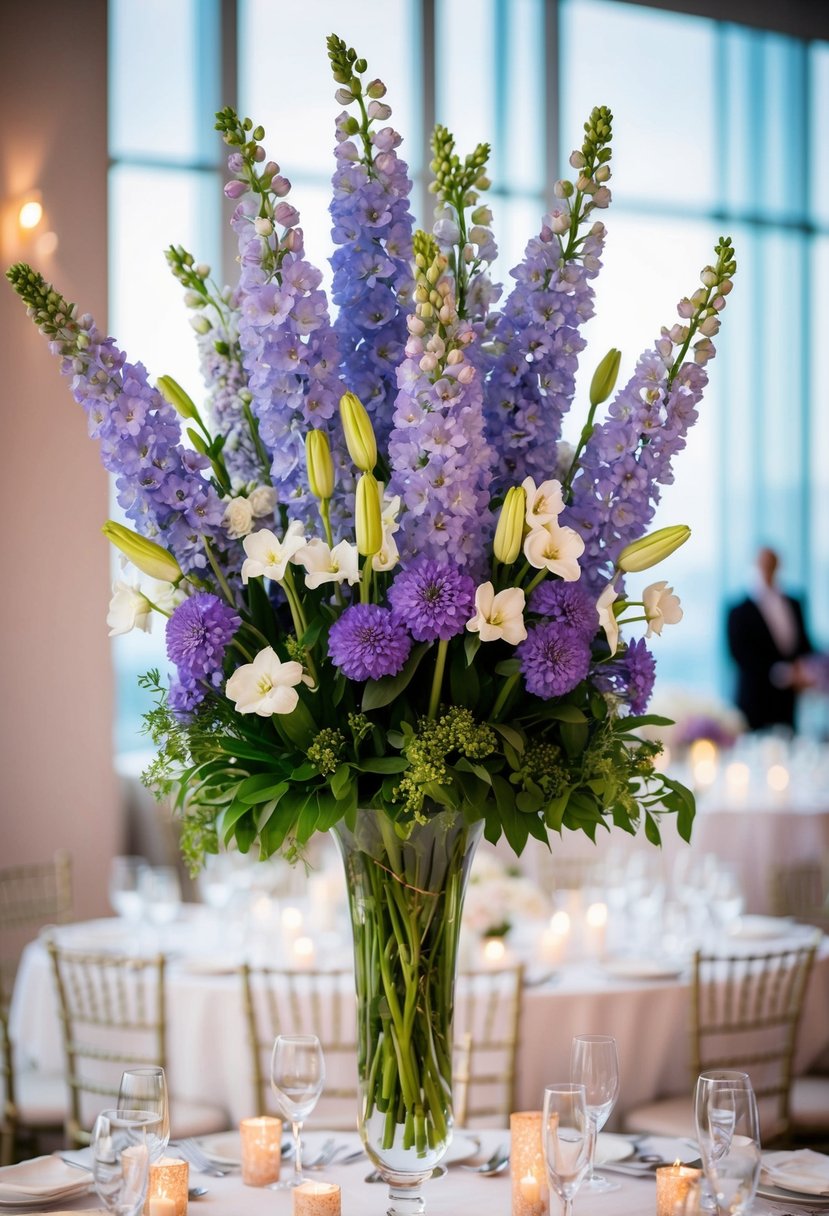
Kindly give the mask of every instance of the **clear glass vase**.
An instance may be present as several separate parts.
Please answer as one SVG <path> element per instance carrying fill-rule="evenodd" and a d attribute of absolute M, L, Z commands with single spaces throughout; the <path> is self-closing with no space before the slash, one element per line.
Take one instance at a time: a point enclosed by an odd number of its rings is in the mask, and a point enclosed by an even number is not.
<path fill-rule="evenodd" d="M 359 811 L 353 833 L 340 822 L 334 830 L 345 868 L 353 936 L 357 998 L 357 1037 L 360 1092 L 360 1131 L 368 1155 L 390 1188 L 389 1216 L 414 1216 L 425 1211 L 421 1188 L 445 1154 L 452 1139 L 452 1023 L 461 913 L 468 875 L 483 824 L 468 824 L 459 812 L 439 809 L 414 826 L 407 839 L 401 839 L 390 819 L 380 811 Z"/>

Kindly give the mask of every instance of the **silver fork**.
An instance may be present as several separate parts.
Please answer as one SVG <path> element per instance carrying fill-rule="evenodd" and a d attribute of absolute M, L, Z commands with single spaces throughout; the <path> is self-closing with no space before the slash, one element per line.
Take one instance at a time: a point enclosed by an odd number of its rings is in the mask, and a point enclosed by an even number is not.
<path fill-rule="evenodd" d="M 316 1156 L 310 1160 L 302 1162 L 303 1169 L 321 1169 L 330 1163 L 335 1154 L 340 1150 L 333 1138 L 325 1141 Z"/>
<path fill-rule="evenodd" d="M 183 1158 L 199 1172 L 216 1177 L 224 1177 L 228 1171 L 220 1168 L 212 1162 L 193 1139 L 184 1139 L 176 1142 L 174 1146 Z"/>

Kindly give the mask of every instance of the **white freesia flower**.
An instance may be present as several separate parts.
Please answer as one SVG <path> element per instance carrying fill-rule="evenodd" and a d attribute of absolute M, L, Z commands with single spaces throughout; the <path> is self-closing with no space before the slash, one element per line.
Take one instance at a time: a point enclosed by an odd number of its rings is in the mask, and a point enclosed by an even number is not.
<path fill-rule="evenodd" d="M 247 535 L 251 532 L 253 524 L 253 512 L 250 500 L 242 495 L 228 500 L 222 520 L 222 523 L 230 538 L 239 539 Z"/>
<path fill-rule="evenodd" d="M 561 483 L 556 480 L 546 480 L 537 487 L 532 477 L 527 477 L 521 484 L 526 493 L 526 521 L 529 528 L 533 529 L 540 525 L 555 521 L 564 509 L 564 504 Z"/>
<path fill-rule="evenodd" d="M 381 482 L 380 486 L 382 505 L 381 519 L 384 529 L 390 534 L 396 533 L 399 529 L 400 525 L 397 518 L 400 511 L 401 499 L 399 495 L 389 496 L 383 494 L 383 487 Z"/>
<path fill-rule="evenodd" d="M 661 634 L 663 625 L 678 623 L 682 618 L 683 614 L 679 599 L 673 592 L 673 588 L 669 587 L 666 580 L 661 580 L 650 585 L 643 591 L 643 604 L 648 623 L 646 637 L 650 637 L 653 633 Z"/>
<path fill-rule="evenodd" d="M 525 603 L 525 595 L 523 589 L 514 587 L 505 589 L 495 594 L 492 582 L 485 582 L 476 589 L 475 599 L 476 615 L 468 621 L 466 627 L 468 631 L 478 633 L 482 643 L 502 639 L 509 644 L 516 645 L 527 637 L 527 631 L 524 623 L 523 614 Z"/>
<path fill-rule="evenodd" d="M 372 558 L 372 568 L 376 571 L 388 571 L 394 568 L 399 562 L 399 552 L 393 534 L 400 526 L 394 521 L 391 527 L 384 526 L 383 539 L 380 550 Z"/>
<path fill-rule="evenodd" d="M 171 613 L 186 597 L 184 591 L 176 587 L 172 583 L 159 580 L 151 579 L 143 584 L 142 590 L 153 606 L 165 613 Z"/>
<path fill-rule="evenodd" d="M 305 581 L 307 588 L 314 589 L 326 583 L 335 583 L 340 584 L 346 580 L 351 586 L 358 582 L 360 577 L 358 552 L 356 546 L 344 541 L 331 548 L 321 539 L 315 538 L 297 550 L 291 559 L 293 563 L 303 566 L 306 572 Z"/>
<path fill-rule="evenodd" d="M 540 569 L 545 568 L 551 573 L 559 575 L 564 581 L 577 581 L 581 575 L 578 559 L 584 551 L 585 545 L 583 540 L 575 530 L 569 527 L 561 527 L 552 521 L 540 526 L 534 527 L 524 540 L 524 553 L 527 560 L 534 568 Z"/>
<path fill-rule="evenodd" d="M 611 655 L 615 654 L 618 646 L 619 632 L 619 626 L 612 606 L 618 595 L 611 583 L 606 586 L 600 595 L 596 603 L 596 607 L 599 617 L 599 626 L 604 629 L 609 646 Z"/>
<path fill-rule="evenodd" d="M 269 529 L 262 529 L 245 537 L 243 544 L 247 557 L 242 566 L 241 574 L 244 585 L 253 577 L 263 577 L 278 581 L 283 579 L 289 562 L 296 552 L 306 545 L 303 523 L 294 519 L 289 526 L 282 541 Z"/>
<path fill-rule="evenodd" d="M 247 496 L 254 518 L 260 518 L 273 515 L 277 502 L 276 490 L 271 486 L 258 486 Z"/>
<path fill-rule="evenodd" d="M 110 628 L 109 637 L 126 634 L 135 628 L 150 633 L 152 605 L 138 586 L 118 580 L 113 583 L 113 592 L 106 621 Z"/>
<path fill-rule="evenodd" d="M 288 714 L 294 710 L 298 702 L 296 687 L 303 679 L 303 666 L 297 661 L 282 662 L 271 647 L 259 651 L 252 663 L 239 667 L 227 681 L 225 690 L 228 697 L 235 702 L 235 710 L 242 714 L 253 713 L 265 717 L 275 714 Z"/>

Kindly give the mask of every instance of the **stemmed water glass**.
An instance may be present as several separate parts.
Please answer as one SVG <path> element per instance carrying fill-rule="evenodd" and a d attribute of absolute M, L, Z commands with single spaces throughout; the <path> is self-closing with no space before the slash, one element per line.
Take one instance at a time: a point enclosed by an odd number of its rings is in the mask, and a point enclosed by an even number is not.
<path fill-rule="evenodd" d="M 578 1035 L 573 1038 L 571 1048 L 571 1080 L 585 1088 L 587 1110 L 595 1125 L 595 1132 L 590 1161 L 590 1171 L 587 1185 L 593 1193 L 618 1190 L 620 1185 L 594 1173 L 595 1144 L 599 1130 L 604 1126 L 615 1104 L 619 1090 L 619 1067 L 616 1040 L 610 1035 Z"/>
<path fill-rule="evenodd" d="M 138 1216 L 144 1204 L 147 1189 L 152 1146 L 160 1132 L 160 1116 L 148 1110 L 104 1110 L 97 1118 L 93 1127 L 90 1140 L 93 1162 L 93 1179 L 96 1192 L 108 1211 L 117 1216 Z"/>
<path fill-rule="evenodd" d="M 301 1131 L 303 1122 L 313 1110 L 323 1090 L 325 1079 L 325 1067 L 322 1049 L 318 1038 L 313 1035 L 278 1035 L 274 1043 L 271 1061 L 271 1085 L 282 1113 L 291 1123 L 294 1142 L 294 1167 L 292 1177 L 275 1184 L 276 1188 L 296 1186 L 303 1182 L 301 1158 Z"/>
<path fill-rule="evenodd" d="M 761 1161 L 758 1111 L 754 1092 L 748 1073 L 728 1070 L 713 1070 L 699 1074 L 695 1092 L 695 1116 L 698 1142 L 705 1175 L 719 1212 L 740 1216 L 750 1211 L 758 1181 Z"/>
<path fill-rule="evenodd" d="M 574 1197 L 590 1166 L 596 1133 L 595 1124 L 588 1110 L 584 1086 L 571 1083 L 560 1083 L 546 1087 L 544 1097 L 542 1134 L 544 1155 L 550 1189 L 555 1191 L 563 1203 L 563 1216 L 572 1216 Z"/>
<path fill-rule="evenodd" d="M 167 1147 L 170 1136 L 169 1101 L 164 1069 L 158 1065 L 127 1069 L 122 1073 L 117 1103 L 118 1110 L 146 1111 L 156 1116 L 159 1124 L 147 1135 L 152 1162 L 160 1159 Z"/>

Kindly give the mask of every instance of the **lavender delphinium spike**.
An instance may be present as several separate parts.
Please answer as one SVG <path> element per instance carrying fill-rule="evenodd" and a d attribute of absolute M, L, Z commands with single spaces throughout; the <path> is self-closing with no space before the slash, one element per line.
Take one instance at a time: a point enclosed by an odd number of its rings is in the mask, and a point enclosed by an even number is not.
<path fill-rule="evenodd" d="M 645 532 L 660 498 L 660 486 L 672 482 L 672 457 L 685 446 L 687 431 L 697 417 L 696 408 L 708 379 L 703 366 L 716 354 L 711 339 L 719 330 L 719 320 L 736 266 L 731 241 L 723 237 L 716 247 L 717 263 L 702 270 L 702 287 L 677 306 L 682 322 L 662 331 L 653 348 L 641 355 L 631 379 L 616 395 L 609 408 L 607 420 L 593 428 L 578 461 L 565 521 L 584 537 L 583 578 L 596 593 L 603 588 L 622 549 Z M 702 335 L 693 345 L 693 361 L 684 361 L 696 334 Z"/>
<path fill-rule="evenodd" d="M 486 390 L 487 435 L 499 454 L 493 489 L 499 495 L 528 476 L 540 483 L 557 474 L 557 449 L 563 419 L 574 398 L 578 356 L 585 344 L 580 328 L 594 314 L 594 291 L 590 284 L 600 271 L 605 232 L 603 223 L 590 219 L 596 209 L 608 207 L 611 197 L 608 186 L 612 116 L 605 106 L 592 111 L 581 151 L 574 151 L 569 162 L 580 171 L 576 183 L 561 180 L 555 187 L 561 203 L 544 220 L 539 235 L 528 242 L 523 260 L 511 273 L 516 282 L 494 329 L 495 353 Z"/>
<path fill-rule="evenodd" d="M 332 300 L 340 309 L 334 327 L 339 342 L 341 374 L 347 388 L 359 398 L 369 412 L 382 450 L 389 437 L 397 388 L 396 371 L 407 339 L 406 314 L 413 287 L 411 268 L 413 218 L 408 208 L 411 186 L 406 163 L 396 154 L 402 138 L 391 126 L 375 127 L 390 117 L 391 109 L 382 99 L 386 91 L 382 81 L 374 80 L 364 86 L 360 78 L 367 65 L 334 34 L 327 41 L 334 78 L 340 86 L 335 97 L 342 105 L 358 105 L 359 118 L 343 111 L 336 120 L 336 169 L 332 179 L 333 195 L 330 210 L 335 251 L 331 260 L 333 271 Z"/>
<path fill-rule="evenodd" d="M 202 570 L 208 565 L 204 542 L 225 543 L 221 524 L 224 508 L 212 484 L 201 474 L 210 461 L 180 444 L 180 429 L 176 411 L 149 382 L 144 365 L 129 363 L 112 338 L 102 336 L 90 315 L 75 318 L 75 306 L 68 302 L 37 273 L 21 263 L 6 272 L 11 284 L 28 306 L 31 318 L 50 342 L 50 350 L 61 357 L 61 372 L 70 378 L 74 398 L 86 411 L 90 436 L 99 439 L 103 466 L 115 475 L 119 503 L 140 534 L 158 539 L 176 558 L 184 573 Z"/>
<path fill-rule="evenodd" d="M 403 562 L 418 556 L 445 559 L 474 573 L 479 571 L 492 529 L 488 490 L 493 457 L 484 437 L 482 381 L 467 352 L 475 337 L 472 327 L 458 318 L 447 262 L 430 235 L 415 233 L 415 314 L 408 319 L 409 337 L 404 360 L 398 372 L 399 389 L 389 450 L 392 473 L 389 494 L 401 496 L 403 507 L 396 539 Z"/>
<path fill-rule="evenodd" d="M 298 212 L 285 200 L 291 185 L 274 162 L 266 162 L 260 172 L 257 167 L 265 160 L 262 127 L 253 129 L 249 119 L 241 120 L 230 107 L 217 116 L 217 126 L 232 149 L 227 162 L 233 176 L 224 189 L 227 196 L 240 199 L 232 221 L 238 240 L 241 269 L 239 287 L 239 337 L 253 408 L 262 441 L 272 455 L 271 475 L 281 502 L 295 518 L 315 514 L 315 507 L 308 489 L 304 458 L 304 434 L 309 427 L 325 429 L 335 413 L 341 390 L 337 372 L 337 341 L 329 320 L 325 293 L 320 289 L 321 273 L 305 259 Z"/>

